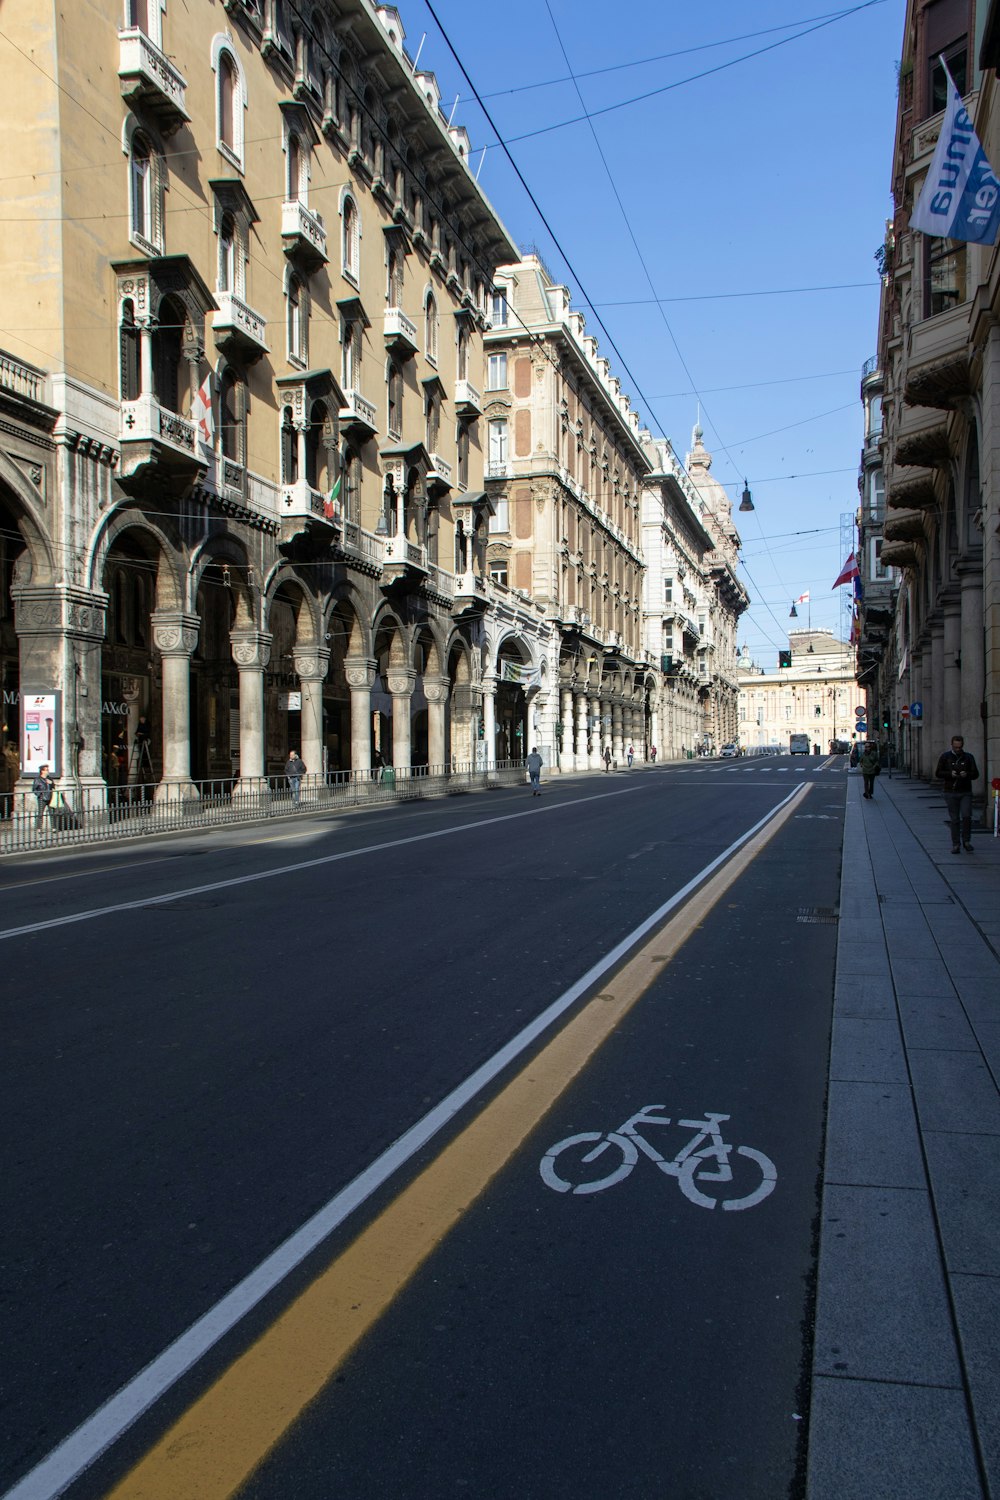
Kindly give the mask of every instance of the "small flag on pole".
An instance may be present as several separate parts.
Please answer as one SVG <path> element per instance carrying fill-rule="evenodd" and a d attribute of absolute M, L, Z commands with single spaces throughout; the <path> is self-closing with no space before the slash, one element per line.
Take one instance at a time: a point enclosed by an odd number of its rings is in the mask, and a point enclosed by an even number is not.
<path fill-rule="evenodd" d="M 910 215 L 910 227 L 931 236 L 992 245 L 1000 232 L 1000 182 L 992 169 L 942 57 L 941 62 L 948 89 L 948 100 L 937 145 L 921 191 Z"/>
<path fill-rule="evenodd" d="M 214 429 L 211 388 L 212 376 L 210 370 L 204 381 L 195 393 L 192 403 L 191 418 L 201 442 L 209 447 L 213 446 Z"/>
<path fill-rule="evenodd" d="M 855 554 L 852 552 L 843 567 L 840 573 L 832 586 L 833 589 L 850 582 L 855 578 L 859 576 L 860 571 L 857 563 Z"/>
<path fill-rule="evenodd" d="M 342 481 L 342 477 L 337 480 L 330 493 L 329 497 L 325 499 L 323 505 L 324 517 L 328 520 L 333 520 L 339 508 L 339 499 Z"/>
<path fill-rule="evenodd" d="M 810 593 L 807 591 L 796 599 L 796 604 L 810 603 Z"/>

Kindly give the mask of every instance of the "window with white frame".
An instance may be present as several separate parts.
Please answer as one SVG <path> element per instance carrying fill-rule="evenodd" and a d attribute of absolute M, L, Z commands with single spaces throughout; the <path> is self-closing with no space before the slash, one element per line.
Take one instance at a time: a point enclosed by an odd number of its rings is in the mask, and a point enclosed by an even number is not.
<path fill-rule="evenodd" d="M 244 165 L 244 116 L 246 105 L 246 90 L 243 71 L 229 38 L 217 34 L 212 44 L 212 63 L 216 76 L 216 133 L 218 151 L 242 172 Z"/>
<path fill-rule="evenodd" d="M 349 196 L 345 196 L 342 205 L 342 267 L 344 276 L 354 284 L 358 285 L 360 259 L 360 221 L 356 202 Z"/>
<path fill-rule="evenodd" d="M 492 582 L 503 587 L 508 587 L 508 565 L 506 561 L 494 561 L 489 564 L 489 574 Z"/>
<path fill-rule="evenodd" d="M 458 422 L 456 432 L 457 481 L 460 489 L 467 489 L 469 478 L 469 467 L 470 437 L 468 424 L 464 422 Z"/>
<path fill-rule="evenodd" d="M 237 250 L 236 239 L 237 231 L 232 214 L 226 213 L 221 220 L 218 237 L 218 268 L 217 287 L 220 292 L 237 293 L 237 283 L 236 264 Z"/>
<path fill-rule="evenodd" d="M 344 318 L 342 325 L 342 384 L 345 391 L 358 391 L 360 384 L 361 348 L 361 326 L 359 322 Z"/>
<path fill-rule="evenodd" d="M 488 528 L 490 533 L 508 534 L 509 530 L 509 501 L 506 496 L 495 500 L 495 513 L 489 517 Z"/>
<path fill-rule="evenodd" d="M 460 325 L 457 332 L 456 379 L 468 381 L 469 357 L 469 333 L 467 328 Z"/>
<path fill-rule="evenodd" d="M 491 295 L 490 321 L 496 327 L 506 327 L 508 322 L 508 300 L 506 287 L 495 287 Z"/>
<path fill-rule="evenodd" d="M 397 438 L 401 436 L 403 429 L 403 393 L 404 389 L 402 372 L 394 360 L 389 360 L 387 366 L 387 429 L 390 436 Z"/>
<path fill-rule="evenodd" d="M 507 389 L 508 384 L 507 353 L 502 353 L 489 354 L 487 366 L 487 389 L 491 391 Z"/>
<path fill-rule="evenodd" d="M 306 286 L 299 276 L 293 273 L 288 275 L 286 286 L 286 321 L 287 355 L 289 363 L 305 368 L 308 360 L 308 294 Z"/>
<path fill-rule="evenodd" d="M 164 252 L 164 211 L 163 198 L 166 176 L 162 157 L 150 137 L 138 127 L 134 117 L 128 117 L 125 133 L 125 149 L 128 156 L 129 186 L 129 228 L 131 241 L 147 255 L 158 255 Z"/>
<path fill-rule="evenodd" d="M 428 291 L 425 301 L 425 352 L 428 359 L 436 363 L 438 356 L 439 322 L 437 304 L 433 292 Z"/>
<path fill-rule="evenodd" d="M 307 203 L 307 194 L 308 174 L 304 153 L 298 134 L 293 131 L 289 131 L 286 142 L 286 201 Z"/>
<path fill-rule="evenodd" d="M 508 423 L 506 418 L 494 418 L 489 421 L 488 428 L 488 454 L 489 472 L 506 470 L 508 450 Z"/>
<path fill-rule="evenodd" d="M 403 295 L 404 263 L 403 255 L 397 248 L 391 248 L 388 253 L 387 266 L 387 303 L 390 308 L 402 308 Z"/>

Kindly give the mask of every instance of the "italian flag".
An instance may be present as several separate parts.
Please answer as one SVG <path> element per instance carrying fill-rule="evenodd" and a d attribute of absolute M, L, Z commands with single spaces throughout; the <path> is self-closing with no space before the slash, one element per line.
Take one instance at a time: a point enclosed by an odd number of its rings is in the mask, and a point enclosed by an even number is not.
<path fill-rule="evenodd" d="M 341 489 L 342 479 L 338 478 L 323 506 L 324 516 L 327 520 L 333 520 L 338 506 L 340 493 Z"/>

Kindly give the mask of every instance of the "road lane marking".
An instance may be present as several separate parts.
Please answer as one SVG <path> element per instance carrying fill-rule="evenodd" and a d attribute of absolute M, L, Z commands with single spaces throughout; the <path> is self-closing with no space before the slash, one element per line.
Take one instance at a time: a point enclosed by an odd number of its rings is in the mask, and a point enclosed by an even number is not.
<path fill-rule="evenodd" d="M 641 949 L 613 976 L 612 985 L 588 1002 L 463 1131 L 207 1390 L 106 1497 L 111 1500 L 229 1500 L 329 1382 L 333 1374 L 530 1134 L 660 974 L 652 955 Z M 665 946 L 672 958 L 795 810 L 790 802 L 771 817 L 698 892 L 666 928 L 647 938 L 645 948 Z M 768 1158 L 757 1156 L 765 1179 L 754 1197 L 770 1192 Z"/>
<path fill-rule="evenodd" d="M 474 1193 L 453 1159 L 441 1167 L 447 1151 L 411 1185 L 425 1194 L 429 1183 L 438 1213 L 459 1181 L 458 1208 L 447 1209 L 449 1225 L 503 1164 L 516 1145 L 508 1145 L 501 1161 L 491 1131 L 510 1141 L 533 1127 L 524 1123 L 535 1108 L 540 1119 L 550 1104 L 538 1105 L 543 1096 L 556 1098 L 706 915 L 712 905 L 804 799 L 810 788 L 797 787 L 626 936 L 527 1026 L 413 1126 L 7 1492 L 2 1500 L 55 1500 L 231 1330 L 463 1109 L 634 949 L 636 944 L 655 930 L 655 955 L 641 949 L 615 976 L 613 990 L 606 989 L 548 1043 L 542 1052 L 453 1145 L 473 1139 L 495 1164 Z M 368 1229 L 345 1254 L 363 1281 L 366 1322 L 355 1316 L 356 1293 L 322 1311 L 320 1342 L 326 1350 L 326 1373 L 317 1389 L 329 1378 L 334 1323 L 341 1336 L 334 1362 L 339 1362 L 440 1239 L 442 1229 L 407 1272 L 388 1268 L 389 1249 L 414 1252 L 427 1242 L 423 1214 L 404 1193 L 375 1223 L 396 1211 L 388 1248 L 379 1248 L 380 1262 L 368 1262 L 358 1250 Z M 202 1491 L 200 1478 L 191 1484 L 170 1477 L 165 1488 L 144 1488 L 144 1476 L 132 1488 L 115 1490 L 115 1497 L 163 1496 L 196 1500 L 203 1494 L 230 1494 L 229 1490 Z M 327 1296 L 340 1258 L 322 1280 L 323 1294 L 310 1287 L 304 1297 Z M 142 1464 L 167 1451 L 177 1458 L 176 1441 L 163 1439 Z M 299 1412 L 280 1400 L 284 1432 Z M 543 1073 L 561 1081 L 554 1093 L 543 1089 Z M 263 1458 L 258 1437 L 251 1446 L 253 1467 Z M 663 929 L 664 919 L 687 901 L 677 920 Z M 315 1350 L 310 1353 L 310 1380 L 318 1380 Z M 284 1349 L 289 1325 L 284 1322 L 278 1339 Z M 299 1315 L 300 1298 L 283 1316 Z M 296 1333 L 289 1368 L 297 1363 Z M 251 1364 L 255 1373 L 260 1367 L 258 1353 Z"/>
<path fill-rule="evenodd" d="M 0 941 L 16 938 L 124 912 L 162 905 L 182 899 L 292 874 L 342 861 L 431 840 L 449 837 L 521 818 L 536 818 L 541 814 L 558 812 L 570 807 L 618 796 L 629 795 L 640 789 L 641 782 L 620 789 L 529 808 L 519 812 L 503 814 L 448 828 L 424 832 L 281 866 L 129 901 L 67 914 L 12 928 L 0 930 Z"/>

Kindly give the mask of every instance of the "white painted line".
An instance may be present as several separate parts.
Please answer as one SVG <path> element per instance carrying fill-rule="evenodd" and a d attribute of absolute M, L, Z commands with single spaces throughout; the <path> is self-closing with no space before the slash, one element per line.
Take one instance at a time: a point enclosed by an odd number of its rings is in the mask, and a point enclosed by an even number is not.
<path fill-rule="evenodd" d="M 316 1249 L 361 1205 L 449 1123 L 452 1119 L 670 913 L 804 790 L 797 787 L 626 936 L 529 1024 L 412 1127 L 112 1397 L 5 1494 L 1 1500 L 55 1500 L 185 1374 Z"/>

